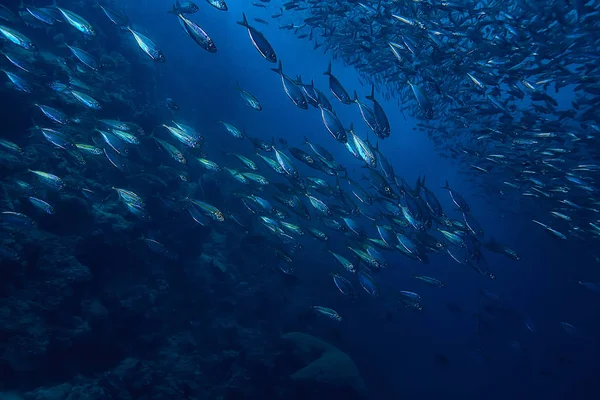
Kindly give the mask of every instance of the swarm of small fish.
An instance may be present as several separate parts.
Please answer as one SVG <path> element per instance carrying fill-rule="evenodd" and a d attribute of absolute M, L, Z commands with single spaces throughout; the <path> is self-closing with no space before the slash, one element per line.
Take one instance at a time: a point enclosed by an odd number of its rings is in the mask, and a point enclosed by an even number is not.
<path fill-rule="evenodd" d="M 0 25 L 0 35 L 9 44 L 3 53 L 8 63 L 4 71 L 13 88 L 31 98 L 31 104 L 44 120 L 31 127 L 34 143 L 44 142 L 65 161 L 84 169 L 87 164 L 96 163 L 129 175 L 141 169 L 152 171 L 157 165 L 150 152 L 178 178 L 182 193 L 188 193 L 190 171 L 209 174 L 232 188 L 229 201 L 236 201 L 246 212 L 245 217 L 225 210 L 225 205 L 211 203 L 202 197 L 186 195 L 167 203 L 199 225 L 231 224 L 266 238 L 264 251 L 278 259 L 278 268 L 285 274 L 295 273 L 294 256 L 311 241 L 325 245 L 332 290 L 356 300 L 362 292 L 373 297 L 392 297 L 398 306 L 422 311 L 424 299 L 412 290 L 380 288 L 378 276 L 391 266 L 384 253 L 396 252 L 417 263 L 429 263 L 430 253 L 440 253 L 486 278 L 495 278 L 487 263 L 484 251 L 495 252 L 516 261 L 520 258 L 516 251 L 487 237 L 465 198 L 447 182 L 444 189 L 458 211 L 446 215 L 435 193 L 441 189 L 428 187 L 424 176 L 411 185 L 397 175 L 381 149 L 351 124 L 347 129 L 335 113 L 336 107 L 355 106 L 371 136 L 383 141 L 392 134 L 388 119 L 375 94 L 386 76 L 401 72 L 411 79 L 385 86 L 405 101 L 410 110 L 420 114 L 431 126 L 437 117 L 449 124 L 465 123 L 470 114 L 496 119 L 479 142 L 498 147 L 494 153 L 474 149 L 462 151 L 472 159 L 478 157 L 508 167 L 525 158 L 519 154 L 520 149 L 546 139 L 550 126 L 560 127 L 547 118 L 541 119 L 532 114 L 522 116 L 519 130 L 509 129 L 505 111 L 497 93 L 481 94 L 487 87 L 470 72 L 464 72 L 473 88 L 450 94 L 449 86 L 462 79 L 458 73 L 438 79 L 439 69 L 432 77 L 424 65 L 418 74 L 410 64 L 438 58 L 441 65 L 470 61 L 467 41 L 491 40 L 490 47 L 478 55 L 492 53 L 491 42 L 497 47 L 509 46 L 507 34 L 490 39 L 470 38 L 464 30 L 421 21 L 436 13 L 458 14 L 447 23 L 461 28 L 460 20 L 483 25 L 495 8 L 478 11 L 453 5 L 435 6 L 425 2 L 404 5 L 382 2 L 373 7 L 363 3 L 350 7 L 348 2 L 291 1 L 284 9 L 309 10 L 313 13 L 295 32 L 322 30 L 330 45 L 326 48 L 376 79 L 364 103 L 353 90 L 353 96 L 335 76 L 330 63 L 325 73 L 335 106 L 316 85 L 286 75 L 284 65 L 265 35 L 250 23 L 243 12 L 239 23 L 260 55 L 271 64 L 287 98 L 300 109 L 313 111 L 324 122 L 323 143 L 347 150 L 364 168 L 364 175 L 352 177 L 323 144 L 297 140 L 297 147 L 253 137 L 228 121 L 214 121 L 231 140 L 247 140 L 248 152 L 227 154 L 226 162 L 218 162 L 203 151 L 205 139 L 196 127 L 175 118 L 147 133 L 134 122 L 93 116 L 104 107 L 92 90 L 70 83 L 52 82 L 48 88 L 41 85 L 31 73 L 27 52 L 35 52 L 38 46 L 19 30 L 18 17 L 5 8 L 0 15 L 6 25 Z M 84 186 L 72 187 L 61 177 L 32 165 L 27 174 L 13 177 L 12 183 L 40 213 L 54 214 L 50 199 L 65 191 L 76 193 L 94 203 L 115 192 L 124 211 L 141 220 L 153 219 L 145 199 L 136 192 L 135 179 L 130 179 L 131 187 L 115 187 L 109 182 L 103 182 L 107 193 L 97 193 Z M 593 189 L 593 183 L 571 170 L 560 181 L 557 149 L 535 147 L 528 154 L 545 160 L 524 165 L 509 183 L 549 200 L 553 193 L 569 193 L 573 186 Z M 96 31 L 84 17 L 62 7 L 27 8 L 27 16 L 45 24 L 64 22 L 62 29 L 74 29 L 92 41 Z M 170 11 L 188 36 L 204 50 L 213 53 L 218 49 L 208 34 L 190 16 L 200 9 L 194 2 L 176 2 Z M 133 29 L 127 16 L 103 5 L 100 10 L 152 60 L 164 63 L 167 59 L 158 45 L 139 30 Z M 0 224 L 17 229 L 34 229 L 36 216 L 5 209 L 0 216 Z M 501 64 L 496 54 L 487 66 L 474 61 L 470 67 L 489 72 L 502 69 L 508 74 L 534 68 L 537 53 L 520 67 Z M 103 73 L 95 57 L 80 46 L 67 45 L 73 57 L 91 73 L 80 78 Z M 257 112 L 262 110 L 260 99 L 237 84 L 242 101 Z M 24 150 L 17 144 L 1 138 L 0 151 L 21 158 Z M 151 251 L 172 256 L 168 246 L 151 237 L 142 238 Z M 589 202 L 564 200 L 562 204 L 574 210 L 596 213 Z M 77 103 L 87 118 L 68 114 L 60 108 L 61 101 Z M 313 310 L 338 322 L 344 317 L 331 308 L 316 304 Z M 428 275 L 415 275 L 415 280 L 441 289 L 446 284 Z M 331 234 L 343 237 L 343 249 L 328 245 Z M 561 240 L 566 236 L 537 219 L 536 223 Z M 370 29 L 351 36 L 344 33 L 350 20 L 362 24 L 351 24 L 355 30 Z M 216 10 L 228 11 L 224 0 L 208 0 Z M 552 215 L 570 222 L 568 213 L 561 208 Z M 400 23 L 413 37 L 400 35 L 394 25 Z M 447 118 L 454 108 L 464 109 L 461 117 Z M 591 164 L 577 167 L 578 172 L 597 171 Z M 438 46 L 436 52 L 418 47 L 425 42 Z M 171 97 L 165 103 L 170 110 L 180 109 Z M 359 53 L 349 40 L 362 40 Z M 571 145 L 580 137 L 575 134 L 564 140 Z M 456 54 L 453 58 L 444 57 L 451 47 Z M 12 248 L 3 248 L 1 254 L 15 254 Z M 564 192 L 551 190 L 558 185 L 568 187 Z M 434 97 L 430 92 L 437 84 L 440 93 Z M 376 50 L 381 43 L 391 55 Z M 145 153 L 147 158 L 132 157 L 132 153 Z M 411 9 L 420 19 L 406 17 Z M 540 177 L 550 167 L 550 178 Z M 518 35 L 511 33 L 510 39 L 518 43 Z M 479 172 L 489 169 L 473 163 Z M 600 223 L 596 224 L 596 235 L 600 236 Z M 531 128 L 540 136 L 533 140 Z M 515 19 L 506 13 L 506 22 Z M 338 29 L 331 25 L 343 22 Z"/>

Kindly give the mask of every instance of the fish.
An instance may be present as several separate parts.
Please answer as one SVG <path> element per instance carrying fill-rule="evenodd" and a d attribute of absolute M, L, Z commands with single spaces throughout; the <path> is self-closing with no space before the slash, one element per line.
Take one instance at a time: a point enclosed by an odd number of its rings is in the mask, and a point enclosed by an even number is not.
<path fill-rule="evenodd" d="M 250 38 L 254 46 L 259 53 L 268 61 L 273 63 L 277 63 L 277 57 L 274 50 L 268 41 L 262 33 L 249 25 L 245 13 L 242 13 L 242 21 L 239 21 L 236 23 L 246 28 L 247 28 Z"/>
<path fill-rule="evenodd" d="M 172 7 L 172 10 L 168 13 L 179 14 L 193 14 L 197 12 L 200 8 L 194 2 L 190 1 L 185 1 L 182 3 L 178 0 L 176 0 Z M 217 4 L 221 1 L 209 1 L 207 0 L 210 4 L 216 7 L 215 4 Z"/>
<path fill-rule="evenodd" d="M 308 105 L 305 97 L 302 91 L 294 81 L 283 73 L 282 63 L 280 59 L 279 61 L 278 68 L 270 69 L 280 75 L 284 91 L 289 99 L 299 108 L 303 109 L 307 109 Z"/>
<path fill-rule="evenodd" d="M 86 107 L 93 110 L 99 110 L 102 108 L 100 104 L 97 100 L 86 94 L 82 92 L 75 90 L 70 90 L 70 93 L 82 104 Z"/>
<path fill-rule="evenodd" d="M 144 35 L 139 32 L 135 31 L 129 26 L 127 28 L 133 36 L 141 50 L 146 54 L 153 60 L 159 62 L 166 62 L 165 56 L 160 48 L 151 39 Z"/>
<path fill-rule="evenodd" d="M 252 108 L 258 111 L 262 111 L 263 108 L 257 98 L 255 97 L 250 93 L 246 91 L 239 86 L 239 83 L 237 83 L 237 89 L 245 103 L 251 108 Z"/>
<path fill-rule="evenodd" d="M 202 48 L 207 51 L 211 53 L 217 53 L 217 48 L 215 44 L 209 35 L 198 25 L 194 22 L 184 17 L 183 14 L 179 13 L 180 14 L 176 14 L 184 31 Z"/>
<path fill-rule="evenodd" d="M 5 39 L 18 46 L 26 50 L 33 51 L 37 49 L 36 45 L 28 38 L 24 35 L 17 31 L 9 27 L 0 24 L 0 33 Z"/>
<path fill-rule="evenodd" d="M 10 81 L 14 86 L 14 87 L 20 91 L 27 93 L 32 93 L 33 89 L 32 88 L 23 78 L 16 74 L 6 70 L 2 70 L 6 75 Z"/>
<path fill-rule="evenodd" d="M 99 71 L 99 66 L 91 55 L 85 51 L 79 48 L 72 46 L 66 45 L 71 51 L 74 56 L 85 65 L 89 68 L 95 71 Z"/>
<path fill-rule="evenodd" d="M 342 321 L 342 318 L 338 312 L 330 308 L 325 307 L 321 306 L 312 306 L 313 309 L 318 313 L 327 316 L 327 317 L 339 322 Z"/>
<path fill-rule="evenodd" d="M 129 25 L 129 20 L 127 16 L 121 13 L 107 7 L 103 5 L 99 5 L 102 10 L 112 23 L 124 30 L 128 30 L 127 29 Z"/>
<path fill-rule="evenodd" d="M 55 6 L 55 8 L 59 10 L 66 22 L 77 30 L 85 35 L 90 36 L 95 36 L 96 32 L 93 26 L 81 16 L 69 10 L 59 7 Z"/>
<path fill-rule="evenodd" d="M 228 11 L 228 7 L 225 1 L 226 0 L 206 0 L 210 5 L 219 10 L 224 11 Z"/>
<path fill-rule="evenodd" d="M 352 104 L 352 100 L 347 92 L 339 81 L 332 73 L 331 67 L 331 63 L 330 61 L 327 71 L 323 72 L 325 76 L 326 74 L 329 78 L 329 88 L 332 93 L 338 100 L 344 104 Z"/>
<path fill-rule="evenodd" d="M 346 131 L 343 126 L 336 114 L 325 108 L 320 107 L 322 121 L 325 127 L 332 137 L 341 143 L 345 143 L 348 141 Z"/>

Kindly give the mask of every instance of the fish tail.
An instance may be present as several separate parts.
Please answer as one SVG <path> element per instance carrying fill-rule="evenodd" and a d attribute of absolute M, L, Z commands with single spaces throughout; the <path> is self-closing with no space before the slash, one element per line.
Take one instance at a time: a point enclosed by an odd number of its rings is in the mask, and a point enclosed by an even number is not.
<path fill-rule="evenodd" d="M 325 75 L 331 76 L 331 62 L 329 62 L 327 71 L 322 74 Z"/>
<path fill-rule="evenodd" d="M 242 13 L 243 19 L 242 21 L 238 21 L 237 24 L 248 28 L 249 26 L 245 13 Z"/>
<path fill-rule="evenodd" d="M 177 8 L 175 4 L 173 4 L 172 7 L 172 9 L 166 12 L 174 15 L 178 15 L 179 14 L 178 7 Z"/>
<path fill-rule="evenodd" d="M 446 181 L 444 186 L 441 188 L 449 190 L 450 188 L 448 181 Z"/>
<path fill-rule="evenodd" d="M 279 59 L 278 67 L 276 68 L 271 68 L 271 70 L 279 74 L 283 74 L 282 65 L 281 59 L 280 61 Z"/>
<path fill-rule="evenodd" d="M 365 97 L 369 100 L 373 101 L 374 99 L 374 85 L 372 84 L 371 94 Z"/>
<path fill-rule="evenodd" d="M 309 144 L 309 141 L 307 137 L 305 135 L 304 138 L 304 142 L 305 144 Z"/>
<path fill-rule="evenodd" d="M 356 90 L 354 90 L 353 95 L 353 102 L 358 103 L 358 96 Z"/>

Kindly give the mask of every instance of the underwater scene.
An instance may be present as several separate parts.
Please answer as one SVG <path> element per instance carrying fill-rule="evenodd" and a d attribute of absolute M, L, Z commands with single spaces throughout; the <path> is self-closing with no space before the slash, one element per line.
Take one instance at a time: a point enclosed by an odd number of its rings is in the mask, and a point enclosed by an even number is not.
<path fill-rule="evenodd" d="M 600 0 L 439 1 L 435 0 L 2 0 L 0 10 L 0 400 L 213 399 L 217 400 L 554 399 L 597 399 L 600 326 Z"/>

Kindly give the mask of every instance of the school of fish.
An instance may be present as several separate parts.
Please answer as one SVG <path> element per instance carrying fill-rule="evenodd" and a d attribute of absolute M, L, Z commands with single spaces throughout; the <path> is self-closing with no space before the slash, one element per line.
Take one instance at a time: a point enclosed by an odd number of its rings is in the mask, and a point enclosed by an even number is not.
<path fill-rule="evenodd" d="M 429 264 L 429 254 L 439 253 L 488 280 L 496 277 L 484 254 L 494 252 L 518 262 L 518 251 L 488 238 L 465 198 L 447 182 L 443 189 L 428 187 L 425 176 L 410 184 L 397 175 L 384 144 L 389 136 L 410 134 L 390 125 L 379 99 L 397 98 L 400 110 L 419 120 L 419 130 L 427 133 L 440 153 L 458 159 L 468 179 L 483 183 L 488 193 L 508 200 L 525 196 L 531 203 L 532 227 L 543 229 L 558 240 L 596 240 L 600 235 L 600 205 L 595 197 L 598 171 L 596 139 L 600 125 L 595 107 L 600 97 L 600 75 L 597 64 L 590 60 L 598 51 L 593 34 L 598 2 L 567 1 L 573 8 L 564 14 L 564 2 L 520 1 L 507 6 L 496 0 L 476 3 L 417 1 L 294 0 L 283 4 L 275 14 L 249 20 L 245 9 L 228 7 L 224 0 L 207 0 L 207 4 L 177 1 L 168 12 L 198 47 L 212 54 L 228 43 L 216 43 L 193 17 L 200 9 L 214 18 L 236 18 L 240 33 L 265 61 L 290 102 L 323 122 L 323 140 L 317 143 L 297 137 L 292 146 L 283 140 L 262 140 L 225 121 L 214 121 L 230 139 L 248 141 L 248 152 L 228 154 L 228 163 L 217 163 L 203 150 L 206 140 L 200 129 L 174 117 L 147 133 L 133 117 L 129 121 L 101 113 L 113 100 L 102 95 L 104 67 L 97 55 L 86 51 L 86 42 L 95 40 L 96 30 L 80 13 L 54 5 L 11 10 L 0 5 L 1 68 L 11 89 L 28 99 L 32 118 L 31 135 L 18 143 L 0 137 L 1 154 L 25 165 L 7 180 L 16 198 L 25 198 L 36 212 L 52 215 L 61 192 L 77 193 L 95 208 L 108 196 L 118 196 L 123 210 L 143 222 L 154 218 L 147 206 L 148 199 L 138 194 L 133 177 L 125 188 L 85 172 L 93 167 L 115 169 L 128 176 L 143 170 L 158 177 L 157 165 L 167 165 L 168 174 L 178 182 L 177 197 L 163 199 L 164 206 L 188 215 L 191 221 L 203 226 L 230 224 L 260 238 L 261 250 L 276 257 L 281 274 L 295 274 L 295 256 L 313 241 L 326 243 L 332 290 L 356 300 L 362 290 L 367 296 L 392 296 L 400 307 L 423 310 L 421 294 L 400 288 L 391 293 L 379 287 L 386 268 L 399 268 L 387 261 L 389 251 L 403 255 L 408 262 Z M 324 70 L 329 88 L 286 75 L 285 63 L 256 24 L 268 24 L 268 19 L 286 21 L 279 26 L 356 69 L 372 91 L 364 99 L 337 79 L 331 63 Z M 153 62 L 168 62 L 170 56 L 117 9 L 102 5 L 85 11 L 101 13 Z M 193 176 L 211 174 L 234 188 L 228 201 L 241 205 L 246 213 L 229 212 L 224 204 L 212 204 L 200 193 L 192 193 Z M 65 45 L 58 57 L 38 56 L 60 50 L 42 47 L 27 36 L 34 25 L 77 31 L 82 39 Z M 7 229 L 36 229 L 36 213 L 25 214 L 18 206 L 1 211 L 0 224 Z M 81 171 L 80 176 L 62 176 L 60 163 L 27 159 L 27 146 L 47 146 L 46 155 Z M 341 121 L 334 110 L 353 106 L 366 125 L 360 129 Z M 332 156 L 343 148 L 354 157 L 363 174 L 354 176 Z M 251 93 L 238 84 L 239 100 L 260 113 L 262 93 Z M 149 250 L 172 258 L 169 243 L 150 236 L 142 238 Z M 314 304 L 314 311 L 337 322 L 349 317 L 323 304 Z M 0 256 L 19 260 L 18 245 L 2 243 Z M 440 289 L 446 284 L 430 275 L 415 275 L 414 280 Z M 551 92 L 570 91 L 573 102 L 559 106 Z M 59 79 L 48 81 L 35 72 L 41 67 L 54 69 Z M 455 208 L 446 213 L 437 198 L 448 195 Z M 343 248 L 327 245 L 332 234 L 342 238 Z M 268 11 L 271 2 L 264 0 L 247 6 Z M 164 106 L 176 112 L 180 106 L 170 97 Z M 567 322 L 560 324 L 571 336 L 578 329 Z M 582 281 L 581 285 L 600 292 L 598 283 Z M 533 323 L 526 319 L 524 326 L 533 331 Z"/>

